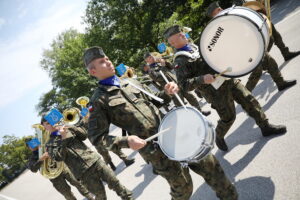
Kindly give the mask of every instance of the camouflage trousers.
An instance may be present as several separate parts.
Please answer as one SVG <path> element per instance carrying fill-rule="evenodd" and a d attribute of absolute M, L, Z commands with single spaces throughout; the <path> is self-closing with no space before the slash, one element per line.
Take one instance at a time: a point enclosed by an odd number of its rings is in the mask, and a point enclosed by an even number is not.
<path fill-rule="evenodd" d="M 178 94 L 181 99 L 184 100 L 184 97 L 193 107 L 197 108 L 201 113 L 201 108 L 199 103 L 197 99 L 193 93 L 191 92 L 187 92 L 180 90 L 182 91 L 178 93 L 180 94 Z M 173 99 L 171 100 L 173 100 L 176 107 L 182 106 L 175 96 L 171 98 Z"/>
<path fill-rule="evenodd" d="M 191 163 L 188 165 L 191 170 L 200 175 L 204 178 L 206 182 L 216 193 L 217 197 L 221 200 L 236 200 L 238 199 L 238 195 L 235 187 L 234 186 L 226 176 L 220 164 L 214 155 L 210 154 L 203 159 L 196 163 Z"/>
<path fill-rule="evenodd" d="M 106 164 L 111 163 L 112 161 L 111 156 L 109 154 L 108 150 L 104 147 L 100 145 L 96 145 L 98 146 L 95 146 L 98 152 L 103 158 Z M 118 157 L 124 161 L 128 158 L 127 157 L 121 150 L 122 149 L 113 148 L 111 151 L 117 155 L 118 155 Z"/>
<path fill-rule="evenodd" d="M 271 23 L 272 25 L 272 38 L 271 36 L 268 48 L 268 52 L 269 52 L 274 42 L 277 47 L 278 47 L 281 52 L 281 55 L 282 53 L 283 57 L 285 57 L 290 53 L 289 49 L 284 43 L 280 34 L 276 29 L 273 23 Z"/>
<path fill-rule="evenodd" d="M 254 89 L 258 82 L 261 77 L 263 71 L 267 71 L 271 76 L 274 82 L 276 83 L 277 87 L 284 83 L 284 79 L 278 67 L 278 65 L 272 56 L 267 52 L 266 53 L 261 64 L 256 68 L 254 70 L 250 75 L 248 80 L 246 84 L 246 88 L 250 91 L 251 91 Z"/>
<path fill-rule="evenodd" d="M 162 152 L 157 145 L 149 143 L 143 148 L 139 152 L 145 161 L 152 164 L 154 173 L 160 175 L 166 179 L 169 184 L 171 188 L 171 192 L 172 200 L 189 200 L 190 196 L 191 196 L 193 191 L 193 187 L 192 180 L 187 168 L 182 168 L 180 163 L 175 161 L 169 160 Z"/>
<path fill-rule="evenodd" d="M 105 181 L 110 189 L 114 190 L 122 199 L 123 200 L 133 200 L 132 193 L 132 192 L 123 186 L 118 179 L 115 174 L 103 161 L 99 159 L 99 160 L 94 163 L 83 175 L 81 180 L 83 184 L 87 187 L 89 191 L 95 195 L 95 200 L 105 200 L 107 199 L 104 185 L 103 185 L 102 181 Z"/>
<path fill-rule="evenodd" d="M 65 168 L 61 174 L 57 177 L 53 179 L 50 179 L 55 189 L 59 192 L 68 200 L 76 200 L 76 198 L 71 190 L 71 188 L 68 184 L 67 181 L 72 185 L 76 187 L 81 194 L 89 199 L 90 199 L 89 196 L 91 196 L 90 192 L 79 182 L 67 167 L 65 167 Z"/>
<path fill-rule="evenodd" d="M 230 128 L 234 122 L 236 118 L 236 113 L 234 101 L 241 105 L 248 115 L 252 117 L 256 122 L 259 127 L 263 127 L 268 125 L 268 120 L 258 101 L 252 95 L 249 91 L 244 85 L 240 83 L 240 80 L 234 79 L 229 79 L 224 82 L 221 87 L 217 90 L 210 85 L 207 85 L 203 87 L 199 87 L 201 93 L 208 103 L 211 103 L 211 107 L 216 110 L 220 118 L 217 125 L 216 130 L 216 134 L 218 138 L 223 138 Z"/>

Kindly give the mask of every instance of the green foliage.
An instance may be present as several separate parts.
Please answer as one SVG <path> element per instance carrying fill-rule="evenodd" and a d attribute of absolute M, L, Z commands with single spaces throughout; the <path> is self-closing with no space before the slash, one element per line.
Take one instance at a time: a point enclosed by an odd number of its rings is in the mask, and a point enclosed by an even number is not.
<path fill-rule="evenodd" d="M 110 58 L 116 65 L 122 62 L 130 66 L 137 68 L 142 60 L 142 56 L 145 51 L 151 51 L 156 50 L 157 45 L 161 39 L 161 28 L 159 24 L 170 17 L 179 5 L 184 5 L 186 1 L 156 0 L 145 0 L 141 1 L 133 0 L 93 0 L 88 3 L 84 20 L 87 26 L 87 30 L 86 39 L 89 46 L 101 46 Z"/>
<path fill-rule="evenodd" d="M 40 114 L 49 110 L 54 107 L 62 111 L 66 108 L 77 106 L 75 102 L 76 99 L 81 96 L 91 96 L 91 91 L 95 86 L 95 80 L 90 77 L 87 72 L 82 61 L 83 51 L 87 46 L 84 39 L 84 35 L 72 29 L 70 29 L 60 34 L 52 43 L 50 49 L 44 50 L 43 57 L 41 61 L 41 67 L 47 71 L 48 71 L 52 81 L 53 88 L 41 97 L 39 103 L 36 107 Z"/>
<path fill-rule="evenodd" d="M 25 139 L 29 137 L 24 137 L 20 139 L 14 136 L 6 135 L 4 136 L 3 137 L 3 143 L 0 147 L 0 181 L 2 181 L 6 179 L 7 178 L 2 175 L 5 174 L 8 176 L 13 176 L 13 174 L 17 171 L 22 170 L 26 165 L 28 159 L 31 154 L 31 151 L 26 147 L 25 143 Z"/>

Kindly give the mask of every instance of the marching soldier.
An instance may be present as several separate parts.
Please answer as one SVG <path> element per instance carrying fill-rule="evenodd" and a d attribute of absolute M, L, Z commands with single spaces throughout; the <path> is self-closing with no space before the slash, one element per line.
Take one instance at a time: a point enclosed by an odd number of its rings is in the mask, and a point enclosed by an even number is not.
<path fill-rule="evenodd" d="M 179 162 L 170 160 L 163 154 L 158 145 L 152 142 L 146 143 L 145 139 L 157 132 L 161 119 L 158 108 L 154 105 L 161 106 L 159 102 L 147 96 L 131 84 L 150 92 L 145 85 L 142 85 L 137 81 L 130 79 L 130 82 L 126 82 L 115 76 L 114 66 L 100 47 L 92 47 L 85 50 L 84 57 L 84 62 L 89 74 L 99 79 L 99 86 L 95 91 L 91 101 L 92 110 L 89 119 L 89 127 L 88 136 L 92 144 L 96 146 L 102 143 L 110 148 L 121 148 L 130 147 L 131 149 L 138 150 L 142 157 L 153 166 L 154 172 L 164 177 L 168 182 L 171 188 L 171 192 L 172 200 L 188 200 L 192 193 L 192 181 L 187 168 L 182 168 Z M 228 179 L 216 158 L 212 155 L 208 155 L 205 159 L 188 166 L 195 171 L 195 172 L 204 177 L 207 183 L 216 191 L 217 195 L 220 199 L 237 200 L 237 194 L 235 188 Z M 108 135 L 110 122 L 126 130 L 132 134 L 119 140 L 114 139 Z M 157 93 L 159 97 L 164 99 L 165 102 L 172 100 L 168 94 L 173 94 L 178 91 L 178 86 L 173 82 L 169 82 L 164 88 L 167 93 L 162 91 Z"/>
<path fill-rule="evenodd" d="M 286 127 L 281 125 L 273 125 L 269 123 L 267 118 L 259 103 L 244 86 L 240 82 L 240 80 L 234 79 L 225 80 L 217 89 L 210 84 L 215 81 L 214 72 L 199 56 L 198 48 L 194 43 L 189 43 L 187 38 L 178 25 L 170 27 L 164 32 L 164 36 L 168 41 L 170 45 L 177 49 L 175 56 L 174 64 L 179 85 L 184 90 L 190 91 L 198 88 L 208 103 L 211 103 L 213 108 L 218 112 L 220 119 L 216 128 L 216 144 L 220 150 L 224 151 L 228 150 L 224 137 L 227 132 L 230 128 L 235 120 L 236 116 L 234 101 L 240 104 L 244 110 L 248 113 L 248 115 L 255 119 L 256 123 L 260 128 L 263 136 L 282 134 L 286 132 Z M 180 55 L 181 50 L 186 52 Z"/>
<path fill-rule="evenodd" d="M 51 125 L 42 117 L 42 124 L 46 130 L 48 130 L 51 134 L 50 138 L 46 145 L 49 156 L 53 159 L 59 161 L 63 161 L 69 168 L 76 178 L 82 182 L 90 192 L 92 192 L 95 196 L 95 200 L 105 200 L 107 199 L 104 185 L 103 185 L 102 181 L 105 181 L 110 189 L 114 190 L 123 200 L 133 200 L 132 192 L 123 186 L 118 179 L 112 170 L 101 160 L 99 155 L 95 152 L 88 148 L 83 141 L 87 138 L 87 133 L 84 128 L 78 127 L 73 126 L 68 128 L 64 126 L 60 127 L 54 127 Z M 56 135 L 61 135 L 58 137 L 54 136 Z"/>
<path fill-rule="evenodd" d="M 282 75 L 274 58 L 268 53 L 272 46 L 274 42 L 279 48 L 286 61 L 295 57 L 300 54 L 300 52 L 290 52 L 288 47 L 285 46 L 280 35 L 276 29 L 273 23 L 271 23 L 272 27 L 272 36 L 270 39 L 270 43 L 268 48 L 268 52 L 266 52 L 261 64 L 256 68 L 253 71 L 250 75 L 247 84 L 246 82 L 246 87 L 250 92 L 254 89 L 258 82 L 262 74 L 263 70 L 268 72 L 271 76 L 273 80 L 276 84 L 279 91 L 281 91 L 292 86 L 296 84 L 296 80 L 284 80 Z M 218 2 L 214 2 L 209 5 L 207 11 L 207 15 L 212 18 L 216 16 L 220 12 L 224 9 L 220 7 Z M 244 4 L 244 6 L 248 7 L 258 12 L 263 12 L 261 13 L 266 14 L 263 7 L 259 7 L 259 2 L 253 1 Z"/>
<path fill-rule="evenodd" d="M 66 200 L 76 200 L 76 198 L 71 190 L 71 188 L 68 184 L 67 181 L 72 185 L 76 187 L 81 194 L 89 200 L 93 200 L 94 199 L 92 194 L 78 181 L 76 179 L 69 169 L 68 167 L 64 166 L 64 168 L 60 175 L 59 175 L 55 178 L 49 180 L 52 184 L 55 189 L 64 196 Z M 32 152 L 32 154 L 29 159 L 27 165 L 30 170 L 35 173 L 40 169 L 43 164 L 43 161 L 49 158 L 48 152 L 45 152 L 39 159 L 39 156 L 38 147 L 32 148 L 27 145 L 28 140 L 27 142 L 26 140 L 26 145 Z"/>
<path fill-rule="evenodd" d="M 106 164 L 108 164 L 115 172 L 116 168 L 116 167 L 112 161 L 112 159 L 110 155 L 109 156 L 109 152 L 106 147 L 100 145 L 96 147 L 97 152 L 102 156 Z M 117 155 L 120 159 L 122 159 L 126 166 L 127 167 L 131 165 L 135 162 L 135 159 L 133 158 L 131 159 L 123 153 L 121 149 L 112 149 L 111 151 Z M 86 129 L 87 132 L 88 128 L 88 125 L 86 120 L 88 117 L 88 116 L 84 118 L 80 121 L 79 127 Z M 123 135 L 123 131 L 122 129 L 122 133 Z"/>
<path fill-rule="evenodd" d="M 149 74 L 153 81 L 157 82 L 161 87 L 161 91 L 163 87 L 166 83 L 159 71 L 161 70 L 165 75 L 166 75 L 167 79 L 177 83 L 176 76 L 170 71 L 173 70 L 173 66 L 168 62 L 161 58 L 157 58 L 154 56 L 149 52 L 144 55 L 144 59 L 150 67 L 149 72 Z M 180 90 L 179 95 L 181 99 L 186 98 L 189 103 L 200 111 L 203 115 L 208 116 L 210 113 L 210 111 L 202 111 L 202 110 L 198 101 L 196 97 L 191 92 L 187 91 Z M 181 106 L 180 102 L 174 97 L 171 99 L 173 100 L 175 105 L 177 106 Z"/>

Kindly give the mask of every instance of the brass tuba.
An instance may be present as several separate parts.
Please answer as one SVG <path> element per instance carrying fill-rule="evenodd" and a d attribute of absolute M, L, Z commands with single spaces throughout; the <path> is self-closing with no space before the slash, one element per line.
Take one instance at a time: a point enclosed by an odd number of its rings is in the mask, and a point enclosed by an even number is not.
<path fill-rule="evenodd" d="M 40 173 L 45 177 L 49 179 L 53 179 L 59 176 L 62 172 L 64 168 L 64 164 L 63 162 L 59 162 L 49 158 L 48 158 L 44 160 L 40 170 Z M 39 148 L 39 158 L 46 152 L 46 148 L 45 146 L 50 136 L 49 132 L 45 130 L 43 126 L 40 124 L 35 124 L 31 127 L 35 129 L 35 133 L 37 137 L 41 144 Z"/>

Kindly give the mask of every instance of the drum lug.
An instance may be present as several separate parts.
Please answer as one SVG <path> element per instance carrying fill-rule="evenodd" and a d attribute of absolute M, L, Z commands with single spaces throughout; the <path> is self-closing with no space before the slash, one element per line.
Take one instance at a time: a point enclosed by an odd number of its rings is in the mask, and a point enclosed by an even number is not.
<path fill-rule="evenodd" d="M 232 7 L 228 9 L 228 12 L 224 14 L 227 15 L 228 15 L 230 11 L 232 11 L 236 6 L 237 5 L 232 5 Z"/>
<path fill-rule="evenodd" d="M 264 18 L 264 20 L 260 27 L 259 26 L 259 31 L 262 31 L 263 25 L 266 24 L 266 20 L 268 20 Z"/>

